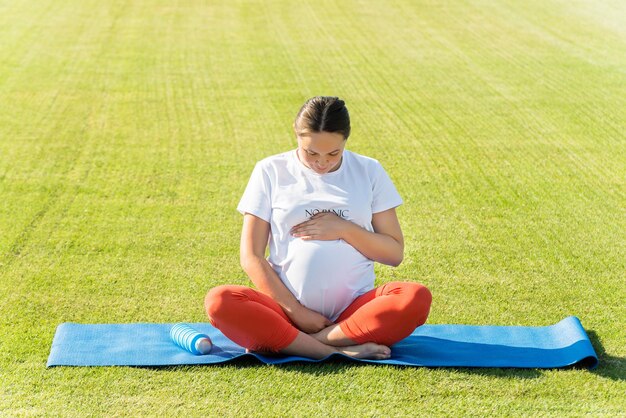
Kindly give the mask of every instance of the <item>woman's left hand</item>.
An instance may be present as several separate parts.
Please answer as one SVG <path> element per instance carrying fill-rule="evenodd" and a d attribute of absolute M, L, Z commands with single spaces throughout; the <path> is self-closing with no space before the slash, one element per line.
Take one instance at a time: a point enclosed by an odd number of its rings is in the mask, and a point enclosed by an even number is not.
<path fill-rule="evenodd" d="M 294 226 L 290 231 L 293 236 L 305 240 L 334 240 L 342 238 L 346 229 L 349 228 L 352 223 L 331 212 L 322 212 L 313 216 L 308 220 L 299 224 Z"/>

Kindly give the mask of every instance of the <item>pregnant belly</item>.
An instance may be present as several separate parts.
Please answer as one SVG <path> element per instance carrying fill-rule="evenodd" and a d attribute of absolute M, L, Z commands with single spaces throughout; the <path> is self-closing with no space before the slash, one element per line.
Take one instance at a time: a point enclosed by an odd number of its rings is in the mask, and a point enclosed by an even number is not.
<path fill-rule="evenodd" d="M 354 248 L 343 240 L 325 241 L 306 241 L 296 238 L 289 243 L 288 257 L 283 270 L 283 278 L 301 303 L 309 308 L 321 313 L 333 320 L 349 305 L 356 296 L 373 287 L 374 278 L 373 263 Z"/>

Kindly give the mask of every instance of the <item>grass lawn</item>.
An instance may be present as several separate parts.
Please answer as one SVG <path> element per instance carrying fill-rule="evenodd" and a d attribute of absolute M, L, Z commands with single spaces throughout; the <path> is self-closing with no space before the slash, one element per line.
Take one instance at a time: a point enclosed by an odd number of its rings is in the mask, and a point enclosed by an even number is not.
<path fill-rule="evenodd" d="M 0 0 L 0 415 L 82 415 L 399 416 L 434 415 L 626 416 L 626 3 L 620 0 L 479 1 L 324 1 Z M 291 124 L 302 102 L 315 95 L 337 95 L 347 102 L 353 129 L 347 148 L 380 160 L 406 202 L 398 210 L 406 241 L 405 261 L 397 269 L 377 265 L 377 284 L 399 279 L 424 282 L 435 295 L 429 323 L 550 325 L 571 314 L 580 317 L 601 358 L 597 370 L 431 369 L 342 364 L 269 366 L 249 362 L 223 366 L 164 368 L 45 368 L 55 327 L 62 322 L 101 323 L 205 321 L 202 300 L 208 289 L 219 284 L 249 284 L 237 261 L 241 217 L 235 209 L 256 160 L 296 147 Z"/>

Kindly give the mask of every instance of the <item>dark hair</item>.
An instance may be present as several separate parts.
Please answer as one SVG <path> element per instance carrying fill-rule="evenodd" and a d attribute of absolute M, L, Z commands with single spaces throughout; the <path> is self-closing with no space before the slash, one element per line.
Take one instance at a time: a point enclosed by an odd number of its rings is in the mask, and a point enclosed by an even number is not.
<path fill-rule="evenodd" d="M 350 132 L 350 120 L 348 111 L 343 100 L 337 97 L 325 96 L 317 96 L 307 100 L 301 108 L 297 115 L 293 126 L 297 135 L 304 136 L 309 133 L 317 133 L 322 132 L 339 133 L 343 135 L 344 139 L 348 139 Z"/>

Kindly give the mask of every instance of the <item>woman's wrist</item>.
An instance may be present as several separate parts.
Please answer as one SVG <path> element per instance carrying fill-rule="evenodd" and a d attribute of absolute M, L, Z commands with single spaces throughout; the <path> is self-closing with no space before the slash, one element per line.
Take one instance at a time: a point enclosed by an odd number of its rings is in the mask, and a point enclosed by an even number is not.
<path fill-rule="evenodd" d="M 345 223 L 344 227 L 341 234 L 341 239 L 342 239 L 346 242 L 350 243 L 354 240 L 354 236 L 360 232 L 359 230 L 364 229 L 355 223 L 347 220 L 343 220 Z"/>
<path fill-rule="evenodd" d="M 296 299 L 295 303 L 283 304 L 282 303 L 281 307 L 287 316 L 293 321 L 293 317 L 294 319 L 298 314 L 298 313 L 303 307 Z"/>

